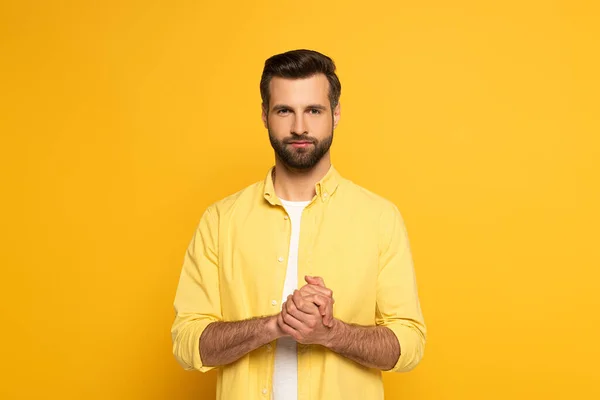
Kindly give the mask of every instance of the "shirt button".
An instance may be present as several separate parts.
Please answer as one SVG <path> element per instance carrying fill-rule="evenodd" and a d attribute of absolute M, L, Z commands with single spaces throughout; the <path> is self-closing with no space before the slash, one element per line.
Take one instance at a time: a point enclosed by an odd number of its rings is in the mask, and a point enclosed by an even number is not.
<path fill-rule="evenodd" d="M 275 306 L 277 305 L 277 301 L 276 300 L 272 300 L 271 303 L 274 307 Z"/>
<path fill-rule="evenodd" d="M 265 388 L 262 389 L 262 394 L 265 395 L 267 394 L 267 389 Z"/>
<path fill-rule="evenodd" d="M 266 345 L 266 347 L 267 351 L 268 351 L 270 352 L 272 348 L 272 346 L 270 343 Z"/>
<path fill-rule="evenodd" d="M 286 220 L 290 219 L 289 218 L 288 215 L 285 215 L 284 218 Z"/>
<path fill-rule="evenodd" d="M 278 260 L 279 262 L 283 262 L 284 260 L 284 258 L 283 257 L 279 257 Z"/>
<path fill-rule="evenodd" d="M 323 197 L 327 197 L 328 195 L 328 193 L 324 193 L 323 196 Z"/>

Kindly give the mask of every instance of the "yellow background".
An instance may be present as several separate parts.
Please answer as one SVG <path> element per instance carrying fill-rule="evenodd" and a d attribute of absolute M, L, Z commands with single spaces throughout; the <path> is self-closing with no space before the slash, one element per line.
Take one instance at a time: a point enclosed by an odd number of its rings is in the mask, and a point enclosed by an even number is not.
<path fill-rule="evenodd" d="M 264 177 L 274 158 L 260 119 L 259 78 L 265 58 L 293 48 L 314 48 L 335 58 L 342 83 L 342 117 L 333 146 L 332 161 L 344 176 L 394 201 L 403 212 L 411 240 L 423 310 L 429 331 L 425 357 L 415 372 L 385 376 L 387 399 L 599 399 L 600 256 L 597 248 L 600 225 L 599 9 L 595 1 L 492 1 L 413 2 L 281 1 L 258 2 L 144 1 L 80 2 L 2 1 L 0 11 L 0 141 L 2 243 L 0 399 L 212 399 L 216 375 L 184 372 L 172 357 L 169 330 L 174 316 L 172 305 L 184 252 L 205 206 Z"/>

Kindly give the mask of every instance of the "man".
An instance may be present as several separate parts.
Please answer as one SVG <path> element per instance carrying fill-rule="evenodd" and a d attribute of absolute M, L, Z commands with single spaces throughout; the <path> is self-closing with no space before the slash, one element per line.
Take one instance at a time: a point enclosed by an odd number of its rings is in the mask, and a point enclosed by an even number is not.
<path fill-rule="evenodd" d="M 218 367 L 217 399 L 335 400 L 383 399 L 382 371 L 406 371 L 415 367 L 423 355 L 426 333 L 418 298 L 411 253 L 403 219 L 394 204 L 341 177 L 331 164 L 330 153 L 334 130 L 339 121 L 341 87 L 331 58 L 314 51 L 296 50 L 271 57 L 266 61 L 260 85 L 262 100 L 262 116 L 276 159 L 266 178 L 208 207 L 201 219 L 186 253 L 175 299 L 176 316 L 172 329 L 174 356 L 186 368 L 205 372 Z"/>

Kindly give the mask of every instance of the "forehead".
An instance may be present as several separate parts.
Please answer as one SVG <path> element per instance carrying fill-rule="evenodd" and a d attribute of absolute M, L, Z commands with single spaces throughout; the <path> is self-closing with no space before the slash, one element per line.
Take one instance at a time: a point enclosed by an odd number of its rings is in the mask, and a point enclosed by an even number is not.
<path fill-rule="evenodd" d="M 269 85 L 270 95 L 270 101 L 271 105 L 277 104 L 298 105 L 319 104 L 328 105 L 329 82 L 324 74 L 318 74 L 307 78 L 297 79 L 292 79 L 277 77 L 272 78 Z"/>

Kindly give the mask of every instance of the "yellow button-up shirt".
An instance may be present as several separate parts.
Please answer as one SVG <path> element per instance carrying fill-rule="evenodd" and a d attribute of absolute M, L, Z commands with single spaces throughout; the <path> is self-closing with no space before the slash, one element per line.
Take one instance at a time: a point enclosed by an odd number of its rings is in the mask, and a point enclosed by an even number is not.
<path fill-rule="evenodd" d="M 406 371 L 415 367 L 423 355 L 426 331 L 419 302 L 412 258 L 405 226 L 400 213 L 394 204 L 342 177 L 332 166 L 324 178 L 316 184 L 316 194 L 302 213 L 298 254 L 298 282 L 302 287 L 305 275 L 321 276 L 334 294 L 333 316 L 347 323 L 369 326 L 386 326 L 394 332 L 401 346 L 401 355 L 391 371 Z M 187 370 L 195 369 L 203 372 L 216 368 L 203 365 L 199 351 L 199 339 L 206 326 L 214 321 L 235 321 L 276 314 L 280 311 L 291 231 L 291 221 L 275 193 L 270 170 L 265 179 L 209 206 L 203 214 L 185 255 L 174 304 L 176 315 L 172 328 L 173 352 L 179 363 Z M 382 371 L 363 366 L 319 345 L 298 345 L 298 400 L 346 400 L 383 399 Z M 271 394 L 275 347 L 275 341 L 252 351 L 233 363 L 218 367 L 217 400 L 255 399 L 268 399 Z"/>

